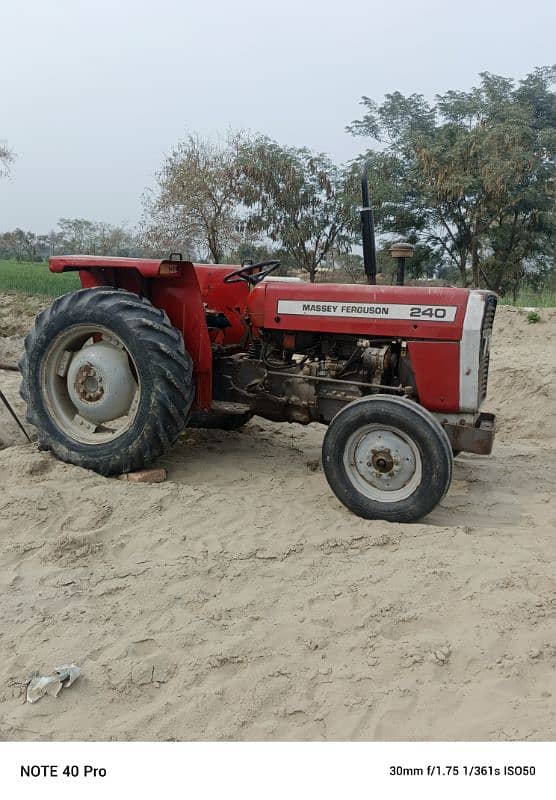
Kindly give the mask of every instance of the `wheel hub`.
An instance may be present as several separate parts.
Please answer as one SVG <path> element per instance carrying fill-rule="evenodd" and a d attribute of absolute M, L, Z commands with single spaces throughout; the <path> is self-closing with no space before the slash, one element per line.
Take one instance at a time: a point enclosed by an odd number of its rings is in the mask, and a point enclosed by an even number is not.
<path fill-rule="evenodd" d="M 90 402 L 96 402 L 103 396 L 104 390 L 102 376 L 98 374 L 92 365 L 88 364 L 83 364 L 78 370 L 75 381 L 74 388 L 81 399 Z"/>
<path fill-rule="evenodd" d="M 372 458 L 368 465 L 374 467 L 375 471 L 382 473 L 389 473 L 394 469 L 395 465 L 394 459 L 389 449 L 382 449 L 384 450 L 374 451 Z"/>
<path fill-rule="evenodd" d="M 376 427 L 371 425 L 353 437 L 348 448 L 350 455 L 349 459 L 353 473 L 361 487 L 372 494 L 382 495 L 386 498 L 400 492 L 404 494 L 415 481 L 418 466 L 415 449 L 401 431 L 391 430 L 384 426 Z"/>
<path fill-rule="evenodd" d="M 97 425 L 119 418 L 128 414 L 137 390 L 137 386 L 125 351 L 114 345 L 104 341 L 100 341 L 83 348 L 74 354 L 67 373 L 67 389 L 69 396 L 77 411 L 85 420 Z"/>

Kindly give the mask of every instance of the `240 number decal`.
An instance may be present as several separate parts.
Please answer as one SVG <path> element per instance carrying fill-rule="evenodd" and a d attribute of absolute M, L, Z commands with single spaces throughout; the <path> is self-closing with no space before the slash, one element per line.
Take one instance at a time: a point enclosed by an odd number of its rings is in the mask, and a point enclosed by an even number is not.
<path fill-rule="evenodd" d="M 419 318 L 444 319 L 446 318 L 446 308 L 438 306 L 433 307 L 411 307 L 410 312 L 410 318 Z"/>

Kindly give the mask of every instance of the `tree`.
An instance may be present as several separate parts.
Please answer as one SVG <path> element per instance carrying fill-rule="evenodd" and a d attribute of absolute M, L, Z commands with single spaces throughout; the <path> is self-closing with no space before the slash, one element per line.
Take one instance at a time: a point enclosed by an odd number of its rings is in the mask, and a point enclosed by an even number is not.
<path fill-rule="evenodd" d="M 55 249 L 58 254 L 96 254 L 97 234 L 95 223 L 89 220 L 78 218 L 60 218 L 57 224 L 58 230 L 56 234 L 55 245 Z"/>
<path fill-rule="evenodd" d="M 142 246 L 139 237 L 135 231 L 123 225 L 114 225 L 106 223 L 94 223 L 94 231 L 95 253 L 99 255 L 106 255 L 132 257 L 142 256 L 143 252 Z"/>
<path fill-rule="evenodd" d="M 480 85 L 467 92 L 450 91 L 437 97 L 435 104 L 429 104 L 422 95 L 404 96 L 398 92 L 388 95 L 381 106 L 364 96 L 365 115 L 347 128 L 355 135 L 369 136 L 380 143 L 383 149 L 370 155 L 377 173 L 387 176 L 392 197 L 381 211 L 381 229 L 421 243 L 430 253 L 423 258 L 435 256 L 440 264 L 452 263 L 458 269 L 462 285 L 485 285 L 497 291 L 515 290 L 532 264 L 545 260 L 555 231 L 554 192 L 556 146 L 556 95 L 551 90 L 556 74 L 555 68 L 536 69 L 516 86 L 512 80 L 482 72 Z"/>
<path fill-rule="evenodd" d="M 180 214 L 167 207 L 164 212 L 155 210 L 151 207 L 148 213 L 149 217 L 145 216 L 142 222 L 140 239 L 142 247 L 146 255 L 153 257 L 165 257 L 174 252 L 179 253 L 190 260 L 195 261 L 203 257 L 198 254 L 196 243 L 181 228 Z M 150 204 L 150 200 L 145 202 Z"/>
<path fill-rule="evenodd" d="M 266 137 L 259 136 L 242 144 L 239 151 L 239 160 L 241 172 L 241 198 L 248 211 L 247 226 L 250 231 L 267 237 L 284 251 L 292 262 L 307 273 L 311 282 L 315 280 L 317 270 L 333 249 L 345 252 L 353 238 L 352 226 L 353 220 L 352 198 L 348 188 L 350 173 L 334 165 L 326 155 L 313 153 L 306 148 L 285 147 Z"/>
<path fill-rule="evenodd" d="M 134 231 L 122 226 L 111 225 L 106 223 L 97 223 L 78 218 L 74 219 L 63 218 L 58 221 L 57 229 L 51 230 L 48 234 L 38 235 L 32 232 L 18 229 L 0 234 L 0 257 L 14 259 L 18 261 L 38 261 L 47 259 L 50 255 L 71 254 L 82 254 L 124 256 L 140 256 L 144 254 L 138 236 Z"/>
<path fill-rule="evenodd" d="M 142 255 L 142 247 L 138 236 L 134 231 L 122 226 L 101 223 L 79 218 L 61 218 L 57 224 L 57 230 L 50 233 L 48 238 L 51 254 L 80 254 L 126 256 L 137 256 Z"/>
<path fill-rule="evenodd" d="M 238 247 L 227 254 L 230 264 L 240 264 L 247 260 L 254 263 L 275 259 L 281 261 L 280 266 L 273 274 L 285 276 L 291 271 L 292 264 L 289 256 L 284 251 L 272 246 L 271 242 L 265 243 L 261 243 L 256 237 L 250 237 L 244 230 L 242 239 Z"/>
<path fill-rule="evenodd" d="M 19 262 L 31 262 L 37 260 L 41 260 L 41 248 L 44 244 L 42 237 L 38 237 L 32 232 L 16 228 L 15 230 L 4 233 L 0 235 L 0 254 L 5 258 L 12 258 Z"/>
<path fill-rule="evenodd" d="M 223 142 L 214 143 L 192 135 L 179 142 L 156 176 L 156 187 L 144 196 L 144 236 L 151 249 L 159 245 L 162 250 L 184 248 L 190 255 L 193 250 L 217 263 L 221 262 L 228 251 L 237 247 L 239 242 L 238 227 L 240 223 L 239 194 L 238 150 L 244 138 L 242 134 L 229 132 Z"/>
<path fill-rule="evenodd" d="M 6 144 L 0 143 L 0 177 L 9 175 L 11 166 L 15 158 L 14 152 L 10 151 Z"/>

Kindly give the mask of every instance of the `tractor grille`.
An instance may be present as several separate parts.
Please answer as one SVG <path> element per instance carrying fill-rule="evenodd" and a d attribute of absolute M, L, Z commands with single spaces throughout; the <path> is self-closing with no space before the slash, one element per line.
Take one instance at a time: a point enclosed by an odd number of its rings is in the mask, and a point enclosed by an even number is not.
<path fill-rule="evenodd" d="M 495 295 L 489 295 L 486 301 L 481 333 L 481 340 L 479 364 L 478 386 L 479 392 L 479 405 L 483 402 L 486 396 L 487 392 L 491 337 L 496 309 L 497 299 Z"/>

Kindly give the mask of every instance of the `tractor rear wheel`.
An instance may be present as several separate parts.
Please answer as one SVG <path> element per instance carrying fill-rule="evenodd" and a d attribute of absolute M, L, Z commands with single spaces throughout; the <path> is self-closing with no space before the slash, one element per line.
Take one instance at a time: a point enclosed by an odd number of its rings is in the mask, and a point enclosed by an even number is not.
<path fill-rule="evenodd" d="M 191 359 L 185 350 L 180 332 L 172 326 L 165 313 L 147 300 L 129 292 L 107 286 L 76 291 L 62 296 L 38 316 L 34 327 L 25 339 L 25 352 L 19 364 L 23 379 L 20 392 L 27 405 L 27 420 L 38 429 L 39 443 L 62 460 L 107 475 L 131 471 L 144 467 L 169 448 L 187 423 L 194 394 Z"/>
<path fill-rule="evenodd" d="M 452 474 L 452 452 L 448 437 L 439 423 L 426 409 L 413 402 L 394 397 L 376 395 L 357 400 L 344 407 L 332 420 L 325 435 L 323 446 L 323 468 L 329 484 L 340 501 L 355 514 L 367 519 L 383 519 L 395 522 L 412 522 L 424 517 L 442 500 L 450 485 Z"/>

